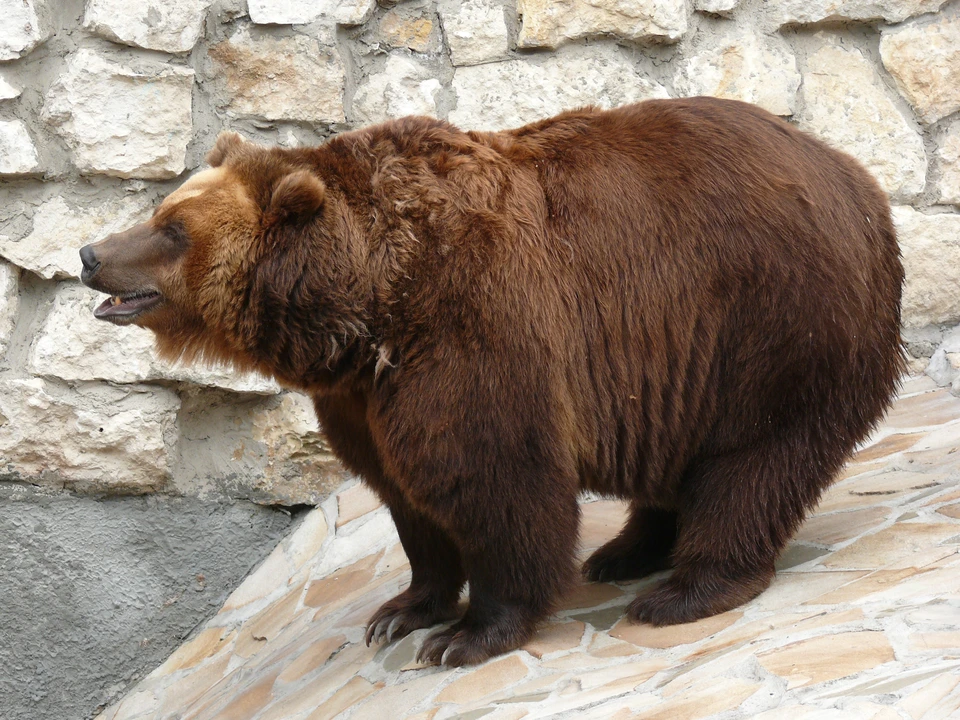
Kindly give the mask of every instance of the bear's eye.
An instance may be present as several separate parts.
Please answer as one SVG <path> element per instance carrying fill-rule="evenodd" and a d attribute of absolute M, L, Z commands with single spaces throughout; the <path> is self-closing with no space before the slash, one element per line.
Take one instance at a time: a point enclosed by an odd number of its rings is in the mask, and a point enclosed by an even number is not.
<path fill-rule="evenodd" d="M 185 227 L 181 222 L 173 222 L 165 225 L 162 230 L 163 235 L 169 240 L 178 248 L 185 248 L 190 244 L 190 239 Z"/>

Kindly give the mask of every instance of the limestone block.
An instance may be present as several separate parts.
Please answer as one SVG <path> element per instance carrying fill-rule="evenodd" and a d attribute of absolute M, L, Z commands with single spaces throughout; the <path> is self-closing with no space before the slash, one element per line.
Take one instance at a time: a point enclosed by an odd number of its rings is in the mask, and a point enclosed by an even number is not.
<path fill-rule="evenodd" d="M 940 201 L 945 203 L 960 204 L 960 117 L 948 124 L 939 140 L 935 154 L 940 170 L 940 175 L 937 186 Z"/>
<path fill-rule="evenodd" d="M 169 365 L 155 357 L 153 332 L 134 326 L 119 327 L 96 319 L 92 311 L 106 296 L 80 286 L 65 285 L 58 293 L 30 353 L 27 369 L 35 375 L 58 378 L 70 381 L 100 380 L 123 384 L 147 381 L 170 380 L 224 388 L 240 392 L 271 394 L 279 392 L 279 386 L 273 381 L 254 375 L 239 375 L 226 368 L 210 368 L 198 366 Z"/>
<path fill-rule="evenodd" d="M 282 25 L 311 23 L 323 20 L 346 25 L 362 24 L 370 17 L 376 5 L 376 0 L 248 0 L 249 15 L 253 22 L 259 24 L 275 24 Z"/>
<path fill-rule="evenodd" d="M 617 48 L 604 45 L 569 47 L 544 58 L 538 63 L 525 59 L 456 68 L 453 85 L 457 98 L 457 107 L 449 115 L 450 121 L 466 129 L 494 130 L 515 127 L 556 114 L 564 110 L 591 104 L 608 108 L 650 98 L 665 98 L 668 94 L 663 87 L 640 76 L 629 61 L 620 54 Z"/>
<path fill-rule="evenodd" d="M 171 53 L 185 53 L 192 49 L 200 36 L 207 11 L 213 0 L 143 0 L 138 3 L 136 12 L 131 12 L 129 0 L 88 0 L 84 20 L 85 28 L 107 39 L 124 44 Z"/>
<path fill-rule="evenodd" d="M 39 378 L 0 380 L 0 467 L 13 478 L 56 487 L 66 487 L 89 492 L 149 492 L 163 488 L 169 478 L 172 455 L 163 437 L 175 434 L 175 421 L 180 402 L 176 394 L 163 388 L 140 388 L 86 387 L 75 393 L 53 386 Z"/>
<path fill-rule="evenodd" d="M 12 175 L 32 173 L 39 171 L 40 167 L 36 148 L 24 123 L 18 119 L 9 121 L 0 121 L 0 175 Z"/>
<path fill-rule="evenodd" d="M 343 89 L 345 81 L 344 65 L 330 35 L 328 44 L 302 34 L 283 37 L 270 35 L 244 27 L 229 39 L 212 47 L 210 53 L 220 74 L 225 77 L 227 89 L 225 107 L 230 114 L 263 118 L 269 120 L 288 120 L 314 122 L 344 122 Z"/>
<path fill-rule="evenodd" d="M 439 26 L 435 21 L 436 17 L 423 9 L 412 13 L 401 6 L 388 12 L 381 17 L 379 24 L 379 39 L 382 44 L 394 48 L 406 48 L 418 53 L 439 52 L 441 48 L 441 43 Z"/>
<path fill-rule="evenodd" d="M 701 12 L 720 15 L 729 15 L 737 6 L 740 0 L 694 0 L 694 8 Z"/>
<path fill-rule="evenodd" d="M 0 74 L 0 100 L 6 100 L 18 97 L 23 91 L 9 82 L 1 72 Z"/>
<path fill-rule="evenodd" d="M 369 76 L 356 92 L 353 102 L 354 121 L 361 124 L 368 124 L 408 115 L 420 115 L 437 116 L 436 94 L 442 89 L 440 83 L 427 68 L 403 56 L 391 55 L 381 73 Z"/>
<path fill-rule="evenodd" d="M 198 388 L 183 393 L 183 409 L 180 420 L 181 436 L 180 448 L 184 471 L 174 480 L 184 492 L 244 497 L 263 504 L 319 504 L 349 476 L 333 455 L 322 436 L 310 400 L 303 395 L 292 393 L 266 398 L 243 398 L 212 390 Z"/>
<path fill-rule="evenodd" d="M 612 34 L 624 39 L 677 42 L 687 29 L 687 12 L 684 0 L 607 0 L 603 3 L 587 0 L 517 0 L 517 12 L 523 21 L 517 42 L 519 47 L 543 47 L 554 48 L 567 41 L 583 37 Z"/>
<path fill-rule="evenodd" d="M 165 179 L 175 177 L 185 170 L 185 152 L 192 135 L 192 102 L 193 70 L 142 58 L 113 59 L 88 49 L 81 49 L 70 57 L 65 71 L 50 88 L 42 115 L 61 135 L 73 151 L 74 163 L 83 174 L 104 174 L 124 178 Z"/>
<path fill-rule="evenodd" d="M 903 294 L 902 307 L 903 324 L 907 327 L 921 327 L 932 324 L 956 324 L 960 319 L 960 215 L 948 214 L 925 215 L 907 206 L 897 206 L 893 211 L 906 277 Z"/>
<path fill-rule="evenodd" d="M 14 266 L 0 261 L 0 359 L 4 355 L 14 329 L 19 308 L 19 270 Z"/>
<path fill-rule="evenodd" d="M 792 52 L 786 42 L 778 36 L 766 36 L 753 29 L 741 28 L 724 34 L 713 32 L 703 34 L 704 41 L 679 69 L 675 79 L 675 88 L 685 96 L 707 95 L 740 100 L 756 104 L 775 114 L 783 116 L 793 114 L 801 78 Z"/>
<path fill-rule="evenodd" d="M 0 255 L 15 264 L 45 278 L 79 277 L 81 266 L 78 251 L 84 245 L 101 240 L 109 235 L 126 229 L 149 218 L 154 202 L 150 193 L 129 193 L 122 197 L 84 203 L 69 203 L 57 193 L 34 209 L 22 202 L 16 203 L 20 213 L 32 212 L 33 230 L 23 238 L 4 234 L 0 228 Z"/>
<path fill-rule="evenodd" d="M 927 162 L 922 138 L 910 125 L 887 94 L 886 88 L 873 65 L 857 49 L 846 49 L 828 42 L 809 57 L 803 79 L 805 104 L 803 111 L 796 116 L 799 126 L 858 159 L 877 179 L 885 191 L 896 196 L 908 196 L 921 192 L 924 188 Z"/>
<path fill-rule="evenodd" d="M 769 18 L 778 25 L 791 24 L 806 24 L 824 21 L 863 20 L 883 20 L 890 23 L 897 23 L 920 14 L 935 12 L 948 0 L 766 0 L 764 5 Z"/>
<path fill-rule="evenodd" d="M 0 0 L 0 17 L 4 18 L 0 26 L 0 61 L 16 59 L 27 53 L 50 36 L 50 29 L 41 17 L 44 7 L 42 0 Z"/>
<path fill-rule="evenodd" d="M 941 15 L 930 21 L 924 19 L 910 22 L 898 27 L 884 30 L 881 35 L 880 54 L 884 65 L 894 79 L 898 88 L 924 122 L 932 123 L 960 109 L 960 16 Z"/>
<path fill-rule="evenodd" d="M 447 43 L 450 50 L 452 63 L 456 66 L 480 64 L 504 58 L 509 52 L 508 33 L 503 6 L 490 0 L 465 0 L 461 3 L 454 0 L 445 0 L 438 7 Z"/>

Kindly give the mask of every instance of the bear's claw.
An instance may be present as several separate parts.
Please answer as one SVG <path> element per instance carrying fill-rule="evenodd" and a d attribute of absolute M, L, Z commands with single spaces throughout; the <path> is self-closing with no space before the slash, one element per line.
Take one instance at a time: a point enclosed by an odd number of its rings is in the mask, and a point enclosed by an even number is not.
<path fill-rule="evenodd" d="M 428 595 L 409 589 L 385 603 L 371 618 L 366 628 L 365 639 L 367 647 L 373 643 L 390 642 L 401 639 L 415 630 L 431 626 L 454 619 L 458 616 L 456 604 L 443 605 Z"/>

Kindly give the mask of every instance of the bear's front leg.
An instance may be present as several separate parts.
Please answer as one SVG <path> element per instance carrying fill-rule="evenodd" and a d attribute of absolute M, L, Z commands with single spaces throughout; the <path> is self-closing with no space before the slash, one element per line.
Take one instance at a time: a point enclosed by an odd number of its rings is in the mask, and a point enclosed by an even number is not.
<path fill-rule="evenodd" d="M 414 630 L 435 625 L 458 617 L 458 602 L 465 580 L 459 550 L 447 534 L 429 518 L 413 509 L 407 501 L 393 488 L 380 488 L 380 494 L 389 508 L 405 553 L 410 563 L 412 575 L 411 584 L 407 589 L 380 607 L 368 623 L 365 639 L 368 646 L 374 641 L 391 641 L 404 637 Z"/>

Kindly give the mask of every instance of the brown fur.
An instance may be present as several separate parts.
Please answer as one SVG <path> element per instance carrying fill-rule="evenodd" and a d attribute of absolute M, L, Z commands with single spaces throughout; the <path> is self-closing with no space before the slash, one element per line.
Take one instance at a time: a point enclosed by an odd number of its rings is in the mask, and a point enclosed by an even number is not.
<path fill-rule="evenodd" d="M 162 354 L 219 360 L 270 374 L 311 394 L 332 447 L 388 504 L 412 568 L 411 586 L 372 617 L 367 639 L 391 638 L 455 617 L 458 597 L 468 579 L 471 605 L 459 622 L 425 640 L 422 658 L 456 665 L 476 662 L 521 645 L 573 580 L 580 490 L 629 499 L 633 512 L 621 534 L 590 557 L 583 571 L 593 580 L 626 580 L 672 566 L 673 574 L 628 607 L 630 618 L 659 625 L 687 622 L 736 607 L 763 590 L 773 577 L 775 559 L 854 447 L 882 417 L 904 366 L 898 329 L 902 270 L 887 201 L 873 180 L 857 163 L 754 106 L 701 98 L 647 102 L 611 111 L 584 109 L 501 133 L 465 133 L 439 120 L 408 118 L 340 135 L 319 148 L 265 149 L 226 134 L 208 157 L 220 171 L 209 189 L 172 196 L 146 225 L 92 247 L 102 265 L 87 282 L 105 292 L 158 289 L 165 302 L 135 320 L 155 331 Z"/>

